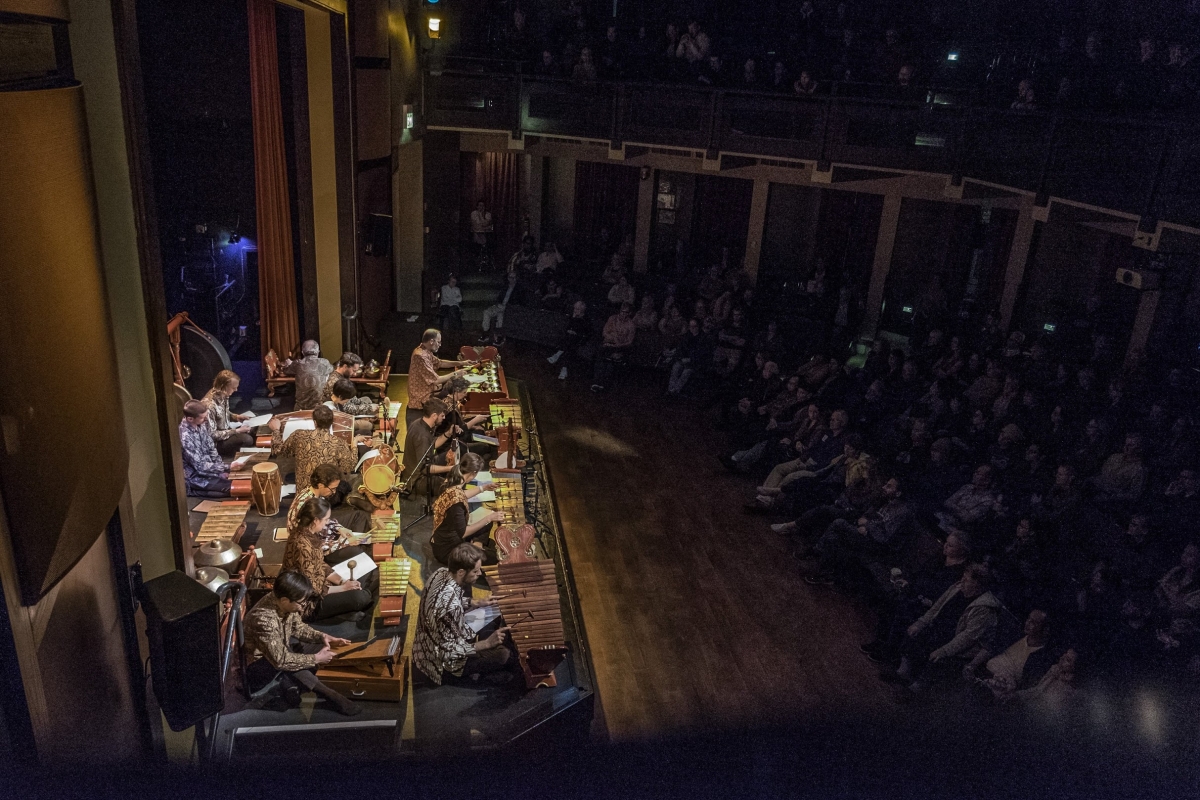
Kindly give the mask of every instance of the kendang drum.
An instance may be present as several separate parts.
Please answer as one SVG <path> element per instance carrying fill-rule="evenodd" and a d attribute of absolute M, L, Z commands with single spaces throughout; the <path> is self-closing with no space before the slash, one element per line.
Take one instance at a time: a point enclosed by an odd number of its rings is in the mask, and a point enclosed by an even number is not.
<path fill-rule="evenodd" d="M 362 494 L 376 509 L 393 509 L 400 487 L 399 474 L 403 468 L 391 447 L 382 443 L 378 448 L 378 452 L 364 460 L 361 469 L 362 481 L 360 489 Z"/>
<path fill-rule="evenodd" d="M 253 466 L 251 481 L 252 499 L 258 513 L 264 516 L 273 516 L 278 513 L 280 509 L 282 486 L 281 476 L 277 464 L 270 462 L 263 462 Z"/>

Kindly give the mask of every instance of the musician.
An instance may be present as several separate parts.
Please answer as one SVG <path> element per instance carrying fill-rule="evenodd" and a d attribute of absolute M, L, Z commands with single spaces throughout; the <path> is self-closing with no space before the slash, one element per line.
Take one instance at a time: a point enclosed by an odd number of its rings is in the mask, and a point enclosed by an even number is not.
<path fill-rule="evenodd" d="M 221 370 L 215 377 L 211 389 L 203 396 L 202 401 L 208 409 L 208 424 L 218 451 L 222 456 L 233 456 L 243 447 L 253 447 L 255 440 L 250 427 L 240 423 L 255 416 L 249 412 L 239 415 L 231 414 L 229 410 L 229 398 L 236 392 L 240 383 L 240 377 L 232 370 Z"/>
<path fill-rule="evenodd" d="M 184 405 L 184 416 L 179 425 L 186 491 L 188 496 L 199 497 L 228 497 L 230 492 L 229 469 L 218 453 L 208 422 L 208 408 L 203 401 L 189 400 Z"/>
<path fill-rule="evenodd" d="M 293 571 L 284 571 L 276 577 L 272 591 L 260 600 L 246 615 L 244 625 L 247 664 L 244 677 L 251 692 L 262 691 L 278 674 L 285 703 L 290 707 L 299 707 L 302 690 L 311 690 L 325 698 L 340 713 L 351 716 L 361 713 L 361 708 L 317 679 L 315 672 L 319 666 L 330 662 L 335 657 L 331 647 L 351 644 L 349 640 L 337 638 L 314 629 L 301 620 L 300 611 L 314 590 L 311 584 L 303 575 Z"/>
<path fill-rule="evenodd" d="M 280 570 L 300 572 L 312 585 L 312 594 L 303 604 L 301 615 L 306 620 L 318 620 L 372 609 L 377 597 L 379 573 L 377 569 L 367 573 L 361 580 L 347 580 L 334 571 L 333 567 L 365 554 L 364 548 L 359 546 L 341 548 L 326 558 L 323 548 L 325 532 L 331 520 L 331 506 L 325 498 L 312 497 L 300 508 L 288 530 L 288 539 Z"/>
<path fill-rule="evenodd" d="M 330 521 L 323 535 L 324 542 L 323 549 L 329 553 L 336 551 L 349 532 L 363 532 L 369 529 L 370 521 L 369 513 L 348 504 L 340 503 L 345 495 L 339 491 L 343 484 L 338 468 L 331 464 L 320 464 L 311 473 L 308 487 L 296 495 L 288 510 L 287 524 L 289 528 L 294 525 L 299 511 L 311 497 L 324 497 L 333 508 Z"/>
<path fill-rule="evenodd" d="M 363 369 L 362 359 L 356 354 L 347 351 L 343 353 L 325 382 L 322 393 L 322 401 L 326 402 L 332 399 L 332 392 L 334 387 L 339 380 L 345 379 L 349 380 L 360 376 Z"/>
<path fill-rule="evenodd" d="M 466 374 L 464 367 L 470 365 L 469 361 L 447 361 L 437 358 L 436 354 L 442 343 L 441 332 L 432 328 L 424 331 L 420 345 L 413 352 L 410 359 L 408 378 L 408 407 L 406 411 L 406 422 L 410 426 L 422 416 L 424 405 L 444 383 L 454 377 L 460 377 Z M 454 372 L 439 376 L 436 370 L 456 368 Z"/>
<path fill-rule="evenodd" d="M 290 360 L 284 363 L 283 368 L 284 373 L 295 377 L 295 410 L 306 410 L 313 409 L 321 403 L 324 386 L 334 368 L 328 361 L 320 356 L 319 344 L 313 340 L 305 340 L 301 346 L 301 357 L 296 360 Z"/>
<path fill-rule="evenodd" d="M 473 432 L 483 432 L 485 424 L 490 418 L 485 414 L 474 415 L 469 419 L 464 419 L 460 410 L 468 392 L 470 385 L 466 378 L 453 378 L 446 384 L 447 392 L 445 401 L 448 405 L 448 411 L 444 420 L 437 430 L 438 435 L 446 434 L 465 445 L 473 451 L 485 454 L 494 448 L 483 443 L 474 443 Z M 461 432 L 457 434 L 453 433 L 456 428 Z"/>
<path fill-rule="evenodd" d="M 453 430 L 438 436 L 437 431 L 446 417 L 447 409 L 443 401 L 436 399 L 430 399 L 423 405 L 421 417 L 409 425 L 406 435 L 404 450 L 404 474 L 411 483 L 422 458 L 432 445 L 435 453 L 446 445 Z M 451 467 L 438 463 L 431 457 L 432 462 L 428 467 L 429 475 L 442 475 L 451 471 Z"/>
<path fill-rule="evenodd" d="M 333 387 L 331 399 L 323 404 L 334 410 L 349 414 L 357 417 L 377 415 L 380 406 L 366 397 L 358 397 L 356 387 L 349 379 L 340 378 Z M 359 437 L 370 437 L 373 431 L 373 425 L 370 419 L 355 419 L 354 424 L 354 434 Z"/>
<path fill-rule="evenodd" d="M 470 684 L 485 678 L 488 683 L 504 683 L 513 676 L 507 669 L 513 654 L 505 644 L 509 631 L 507 625 L 481 640 L 463 620 L 464 611 L 496 604 L 494 599 L 470 601 L 470 588 L 481 576 L 482 551 L 470 544 L 461 544 L 449 554 L 446 567 L 437 570 L 426 585 L 419 609 L 412 659 L 416 668 L 437 686 L 445 682 Z"/>
<path fill-rule="evenodd" d="M 434 531 L 431 541 L 434 556 L 439 563 L 446 564 L 450 553 L 460 544 L 466 542 L 479 548 L 483 556 L 484 566 L 498 563 L 497 553 L 491 535 L 493 524 L 504 521 L 503 512 L 496 511 L 473 523 L 469 522 L 469 499 L 484 491 L 493 489 L 495 484 L 489 483 L 478 486 L 467 486 L 485 466 L 483 459 L 475 453 L 465 453 L 448 474 L 445 487 L 435 501 L 432 510 Z"/>
<path fill-rule="evenodd" d="M 344 475 L 354 472 L 357 461 L 356 448 L 332 434 L 333 410 L 322 404 L 312 410 L 312 418 L 315 426 L 315 430 L 294 430 L 285 441 L 282 435 L 282 422 L 277 416 L 268 423 L 272 431 L 272 456 L 294 456 L 296 486 L 298 492 L 308 487 L 311 473 L 319 464 L 332 464 Z"/>

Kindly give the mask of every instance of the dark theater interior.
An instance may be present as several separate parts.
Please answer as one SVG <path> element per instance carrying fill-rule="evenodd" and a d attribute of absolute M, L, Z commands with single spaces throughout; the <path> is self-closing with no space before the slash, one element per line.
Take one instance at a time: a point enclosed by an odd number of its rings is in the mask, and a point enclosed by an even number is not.
<path fill-rule="evenodd" d="M 33 798 L 333 794 L 725 798 L 1194 797 L 1200 780 L 1200 1 L 1159 0 L 0 0 L 0 794 Z"/>

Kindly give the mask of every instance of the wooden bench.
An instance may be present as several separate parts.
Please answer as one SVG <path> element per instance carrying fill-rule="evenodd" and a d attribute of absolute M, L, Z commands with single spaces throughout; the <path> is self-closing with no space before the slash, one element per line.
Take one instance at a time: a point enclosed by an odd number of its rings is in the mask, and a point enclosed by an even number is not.
<path fill-rule="evenodd" d="M 273 397 L 277 388 L 295 384 L 295 378 L 284 374 L 274 350 L 269 350 L 264 359 L 264 368 L 265 382 L 268 389 L 268 397 Z M 375 377 L 358 377 L 349 379 L 358 387 L 364 386 L 376 389 L 382 397 L 386 392 L 391 373 L 391 366 L 389 362 L 382 369 L 379 375 Z"/>

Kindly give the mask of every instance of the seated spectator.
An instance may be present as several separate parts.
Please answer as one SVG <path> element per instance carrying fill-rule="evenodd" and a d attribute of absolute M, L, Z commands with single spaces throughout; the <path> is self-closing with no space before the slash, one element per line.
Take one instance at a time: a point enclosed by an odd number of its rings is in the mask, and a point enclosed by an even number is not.
<path fill-rule="evenodd" d="M 772 73 L 768 80 L 766 88 L 778 92 L 784 92 L 788 91 L 790 85 L 786 65 L 782 60 L 777 60 L 773 62 Z"/>
<path fill-rule="evenodd" d="M 621 274 L 616 283 L 612 286 L 607 295 L 608 302 L 613 305 L 618 306 L 627 304 L 631 305 L 635 302 L 636 296 L 636 291 L 630 283 L 625 275 Z"/>
<path fill-rule="evenodd" d="M 928 685 L 927 668 L 931 666 L 943 668 L 948 664 L 962 665 L 963 661 L 974 658 L 979 649 L 988 645 L 999 620 L 1000 603 L 989 590 L 990 576 L 983 564 L 972 564 L 964 571 L 962 579 L 943 594 L 929 610 L 908 627 L 903 645 L 900 665 L 894 672 L 886 671 L 880 677 L 899 683 L 912 691 L 918 691 Z"/>
<path fill-rule="evenodd" d="M 625 263 L 619 252 L 614 253 L 604 271 L 602 277 L 603 283 L 611 285 L 617 284 L 626 271 Z"/>
<path fill-rule="evenodd" d="M 1010 110 L 1021 111 L 1036 111 L 1037 107 L 1032 79 L 1022 79 L 1018 85 L 1017 96 L 1010 106 Z"/>
<path fill-rule="evenodd" d="M 652 295 L 647 294 L 643 296 L 639 309 L 634 316 L 634 323 L 638 330 L 643 331 L 653 330 L 657 327 L 658 321 L 658 314 L 655 308 L 655 301 Z"/>
<path fill-rule="evenodd" d="M 568 362 L 581 360 L 581 351 L 588 343 L 591 337 L 592 329 L 591 322 L 587 316 L 587 307 L 585 301 L 579 300 L 573 304 L 572 313 L 559 349 L 547 359 L 550 364 L 557 364 L 560 358 L 565 355 L 569 361 L 560 367 L 559 380 L 566 380 L 568 375 Z"/>
<path fill-rule="evenodd" d="M 977 467 L 970 482 L 959 489 L 943 503 L 944 511 L 936 515 L 943 530 L 953 530 L 980 522 L 989 516 L 999 506 L 999 497 L 993 489 L 993 469 L 987 464 Z"/>
<path fill-rule="evenodd" d="M 615 370 L 615 364 L 623 363 L 627 356 L 628 350 L 633 344 L 637 329 L 633 321 L 633 309 L 631 303 L 624 303 L 618 312 L 609 317 L 603 329 L 601 348 L 596 358 L 591 389 L 594 393 L 604 391 L 608 386 Z"/>
<path fill-rule="evenodd" d="M 991 646 L 982 647 L 971 661 L 964 667 L 963 674 L 966 679 L 979 681 L 989 689 L 995 697 L 1006 697 L 1016 691 L 1030 688 L 1036 685 L 1051 668 L 1055 662 L 1052 649 L 1048 647 L 1050 639 L 1050 628 L 1046 611 L 1035 609 L 1029 612 L 1024 624 L 1022 636 L 1002 651 L 993 654 Z"/>
<path fill-rule="evenodd" d="M 663 339 L 663 351 L 660 361 L 660 366 L 670 362 L 674 359 L 678 347 L 689 325 L 678 307 L 672 304 L 665 311 L 658 324 L 658 330 Z"/>
<path fill-rule="evenodd" d="M 598 72 L 597 67 L 593 60 L 592 51 L 590 47 L 582 47 L 579 52 L 578 61 L 574 66 L 572 72 L 572 78 L 577 81 L 596 81 L 598 78 Z"/>
<path fill-rule="evenodd" d="M 740 362 L 748 340 L 749 336 L 744 315 L 740 308 L 734 308 L 731 313 L 729 321 L 720 330 L 718 337 L 718 345 L 714 354 L 714 367 L 719 374 L 727 375 L 733 372 Z"/>
<path fill-rule="evenodd" d="M 549 49 L 543 49 L 540 55 L 540 59 L 534 64 L 534 74 L 539 77 L 555 78 L 562 77 L 562 69 L 553 52 Z"/>
<path fill-rule="evenodd" d="M 833 520 L 817 542 L 814 549 L 820 559 L 818 572 L 805 578 L 806 582 L 813 585 L 828 585 L 837 580 L 844 581 L 853 577 L 857 571 L 864 571 L 871 562 L 888 560 L 894 553 L 895 546 L 903 540 L 912 518 L 911 510 L 902 495 L 900 483 L 895 477 L 883 484 L 881 501 L 876 508 L 864 514 L 853 525 L 846 519 Z"/>
<path fill-rule="evenodd" d="M 1180 642 L 1187 643 L 1193 652 L 1200 632 L 1200 555 L 1200 547 L 1193 543 L 1184 547 L 1178 564 L 1166 572 L 1158 582 L 1155 591 L 1158 618 L 1171 642 L 1163 642 L 1169 647 L 1178 647 Z"/>
<path fill-rule="evenodd" d="M 749 58 L 743 63 L 742 74 L 738 84 L 738 88 L 753 90 L 759 88 L 760 81 L 757 69 L 757 63 L 754 58 Z"/>
<path fill-rule="evenodd" d="M 462 311 L 461 307 L 462 297 L 461 289 L 458 288 L 458 281 L 456 275 L 450 274 L 440 291 L 439 326 L 442 330 L 457 330 L 462 328 Z"/>
<path fill-rule="evenodd" d="M 716 344 L 716 338 L 709 320 L 702 323 L 695 317 L 689 321 L 687 331 L 676 350 L 676 357 L 671 369 L 667 390 L 668 395 L 676 396 L 680 395 L 694 373 L 711 365 Z"/>
<path fill-rule="evenodd" d="M 730 82 L 730 77 L 724 67 L 723 59 L 719 56 L 712 53 L 706 60 L 699 70 L 697 79 L 700 84 L 715 88 L 726 87 Z"/>
<path fill-rule="evenodd" d="M 510 257 L 507 267 L 508 273 L 516 272 L 522 275 L 532 273 L 535 268 L 538 256 L 536 245 L 533 236 L 525 235 L 522 240 L 522 246 Z"/>
<path fill-rule="evenodd" d="M 555 243 L 551 241 L 544 241 L 541 253 L 538 256 L 537 261 L 535 266 L 536 272 L 540 275 L 548 271 L 553 272 L 557 270 L 564 260 L 562 255 L 559 252 Z"/>
<path fill-rule="evenodd" d="M 609 24 L 606 28 L 605 38 L 601 42 L 599 46 L 600 60 L 600 67 L 603 75 L 606 79 L 615 80 L 622 78 L 626 70 L 626 50 L 624 44 L 620 39 L 617 24 Z"/>
<path fill-rule="evenodd" d="M 699 22 L 693 19 L 688 23 L 686 32 L 679 39 L 676 52 L 677 57 L 683 60 L 693 72 L 698 72 L 701 67 L 708 59 L 711 49 L 711 43 L 709 37 L 702 29 Z"/>
<path fill-rule="evenodd" d="M 563 305 L 566 299 L 561 285 L 551 277 L 547 282 L 540 296 L 540 304 L 543 309 L 551 311 L 559 311 L 563 309 Z"/>
<path fill-rule="evenodd" d="M 1139 500 L 1144 490 L 1147 477 L 1147 469 L 1143 460 L 1143 440 L 1140 434 L 1131 434 L 1126 436 L 1122 452 L 1112 455 L 1105 461 L 1100 473 L 1091 482 L 1096 490 L 1096 501 L 1102 503 L 1113 503 L 1130 504 Z"/>
<path fill-rule="evenodd" d="M 808 70 L 802 70 L 792 86 L 793 93 L 798 96 L 811 96 L 817 94 L 818 85 Z"/>
<path fill-rule="evenodd" d="M 819 471 L 828 468 L 834 460 L 842 456 L 850 417 L 844 409 L 838 409 L 831 413 L 827 429 L 815 433 L 807 448 L 799 457 L 776 466 L 762 486 L 758 487 L 754 505 L 747 504 L 747 510 L 770 509 L 787 485 L 796 480 L 816 477 Z"/>
<path fill-rule="evenodd" d="M 1058 711 L 1062 710 L 1076 695 L 1075 683 L 1077 660 L 1077 652 L 1073 649 L 1068 649 L 1046 673 L 1035 686 L 1011 694 L 1012 701 L 1035 708 Z"/>

